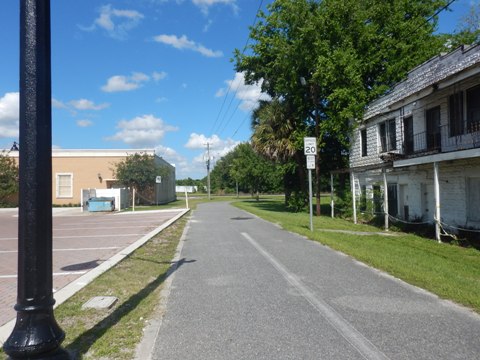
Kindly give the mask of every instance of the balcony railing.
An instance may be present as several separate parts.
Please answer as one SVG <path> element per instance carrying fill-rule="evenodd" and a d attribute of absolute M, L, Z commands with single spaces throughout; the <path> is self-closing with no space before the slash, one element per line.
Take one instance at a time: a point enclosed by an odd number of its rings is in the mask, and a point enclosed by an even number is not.
<path fill-rule="evenodd" d="M 424 132 L 418 133 L 404 139 L 402 149 L 403 155 L 408 157 L 413 156 L 421 156 L 436 152 L 447 152 L 456 151 L 480 147 L 480 121 L 469 126 L 467 133 L 454 136 L 449 136 L 449 128 L 447 125 L 440 127 L 439 132 L 432 133 L 430 132 Z"/>

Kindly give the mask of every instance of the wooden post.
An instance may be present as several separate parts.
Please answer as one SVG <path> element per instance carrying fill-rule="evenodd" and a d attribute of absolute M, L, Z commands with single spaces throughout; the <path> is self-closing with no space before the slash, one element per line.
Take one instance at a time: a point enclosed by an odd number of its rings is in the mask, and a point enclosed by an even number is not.
<path fill-rule="evenodd" d="M 334 183 L 333 174 L 330 175 L 331 194 L 331 217 L 334 218 Z"/>
<path fill-rule="evenodd" d="M 441 211 L 440 206 L 440 196 L 439 175 L 439 170 L 438 163 L 434 161 L 434 184 L 435 206 L 435 213 L 434 215 L 436 240 L 441 243 L 440 230 Z"/>
<path fill-rule="evenodd" d="M 389 230 L 389 216 L 388 197 L 388 186 L 386 172 L 386 168 L 382 169 L 383 178 L 384 190 L 384 224 L 385 230 Z"/>
<path fill-rule="evenodd" d="M 357 220 L 356 203 L 356 197 L 355 180 L 355 176 L 353 170 L 351 173 L 351 180 L 352 196 L 353 212 L 354 224 L 357 224 Z"/>

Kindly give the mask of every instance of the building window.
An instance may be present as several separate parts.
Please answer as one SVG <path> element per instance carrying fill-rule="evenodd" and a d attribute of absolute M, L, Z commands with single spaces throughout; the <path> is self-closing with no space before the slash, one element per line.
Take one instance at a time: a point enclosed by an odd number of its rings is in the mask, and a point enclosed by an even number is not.
<path fill-rule="evenodd" d="M 56 176 L 56 197 L 59 198 L 69 198 L 73 197 L 73 174 L 71 173 L 57 173 Z"/>
<path fill-rule="evenodd" d="M 480 222 L 480 211 L 479 213 L 478 208 L 480 201 L 480 178 L 468 178 L 467 181 L 467 220 L 469 221 Z"/>
<path fill-rule="evenodd" d="M 408 154 L 413 154 L 414 150 L 414 144 L 413 123 L 413 117 L 411 116 L 407 116 L 409 117 L 404 118 L 403 122 L 404 124 L 404 150 L 405 154 L 410 155 Z"/>
<path fill-rule="evenodd" d="M 367 133 L 366 129 L 362 129 L 360 132 L 361 136 L 361 153 L 362 157 L 368 156 L 367 155 Z"/>
<path fill-rule="evenodd" d="M 387 187 L 388 195 L 388 211 L 389 215 L 394 216 L 394 217 L 398 215 L 398 199 L 397 188 L 397 184 L 388 184 L 388 189 Z"/>
<path fill-rule="evenodd" d="M 463 96 L 463 92 L 459 92 L 449 96 L 449 130 L 450 136 L 456 136 L 464 134 L 464 109 Z"/>
<path fill-rule="evenodd" d="M 441 115 L 440 106 L 439 106 L 426 110 L 426 150 L 433 150 L 441 148 L 441 140 L 440 119 Z"/>
<path fill-rule="evenodd" d="M 467 132 L 475 132 L 480 131 L 480 86 L 477 86 L 467 90 L 466 96 L 467 100 Z"/>
<path fill-rule="evenodd" d="M 378 185 L 373 185 L 373 201 L 374 213 L 377 214 L 382 214 L 383 212 L 383 204 L 381 187 Z"/>
<path fill-rule="evenodd" d="M 360 190 L 361 188 L 360 201 L 360 205 L 359 209 L 361 212 L 365 212 L 367 209 L 367 190 L 366 185 L 361 185 Z"/>
<path fill-rule="evenodd" d="M 385 152 L 393 150 L 396 150 L 396 128 L 395 119 L 391 119 L 379 124 L 379 133 L 381 148 L 381 152 Z"/>

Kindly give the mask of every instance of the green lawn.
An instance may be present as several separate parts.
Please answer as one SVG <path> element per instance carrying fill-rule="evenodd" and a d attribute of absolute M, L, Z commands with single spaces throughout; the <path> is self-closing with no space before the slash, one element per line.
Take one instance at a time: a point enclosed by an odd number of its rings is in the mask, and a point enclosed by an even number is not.
<path fill-rule="evenodd" d="M 480 314 L 480 251 L 473 248 L 463 248 L 458 246 L 446 244 L 440 244 L 435 241 L 417 236 L 398 232 L 393 236 L 372 235 L 362 236 L 337 232 L 322 231 L 327 229 L 374 232 L 378 232 L 382 229 L 366 225 L 356 225 L 351 222 L 340 219 L 333 219 L 327 215 L 313 218 L 314 232 L 309 231 L 309 213 L 288 213 L 283 204 L 283 199 L 268 198 L 257 202 L 252 200 L 235 202 L 234 205 L 279 225 L 285 229 L 305 236 L 351 256 L 378 269 L 382 270 L 411 284 L 418 286 L 436 294 L 441 298 L 448 299 L 471 308 Z"/>
<path fill-rule="evenodd" d="M 56 309 L 55 316 L 67 336 L 63 346 L 80 359 L 131 359 L 147 322 L 158 310 L 159 294 L 187 219 L 183 218 L 159 234 L 110 270 L 95 280 Z M 374 267 L 380 269 L 406 281 L 470 308 L 480 313 L 480 250 L 443 244 L 413 235 L 398 233 L 393 236 L 371 235 L 363 236 L 323 231 L 327 229 L 374 232 L 380 232 L 378 228 L 366 225 L 356 225 L 341 219 L 332 219 L 328 216 L 314 217 L 314 233 L 309 231 L 309 215 L 305 213 L 288 213 L 283 204 L 283 196 L 264 197 L 258 202 L 248 197 L 241 198 L 212 196 L 212 201 L 233 201 L 234 205 L 279 225 L 285 229 L 300 234 L 338 250 Z M 82 310 L 82 305 L 93 296 L 115 296 L 120 299 L 111 310 Z M 171 204 L 141 209 L 162 209 L 185 206 L 181 200 Z M 189 202 L 192 209 L 202 202 L 207 202 L 207 198 L 196 198 Z M 0 351 L 0 359 L 6 359 L 5 354 Z"/>

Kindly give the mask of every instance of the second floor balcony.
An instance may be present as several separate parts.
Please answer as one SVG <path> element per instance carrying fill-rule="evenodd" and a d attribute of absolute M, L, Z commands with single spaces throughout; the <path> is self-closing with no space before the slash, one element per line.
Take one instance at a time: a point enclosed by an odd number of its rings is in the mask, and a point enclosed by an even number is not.
<path fill-rule="evenodd" d="M 449 127 L 446 125 L 442 126 L 437 129 L 439 131 L 426 131 L 406 136 L 403 140 L 401 154 L 407 157 L 425 156 L 434 153 L 458 151 L 480 147 L 480 122 L 472 123 L 465 133 L 453 136 L 449 136 Z"/>

